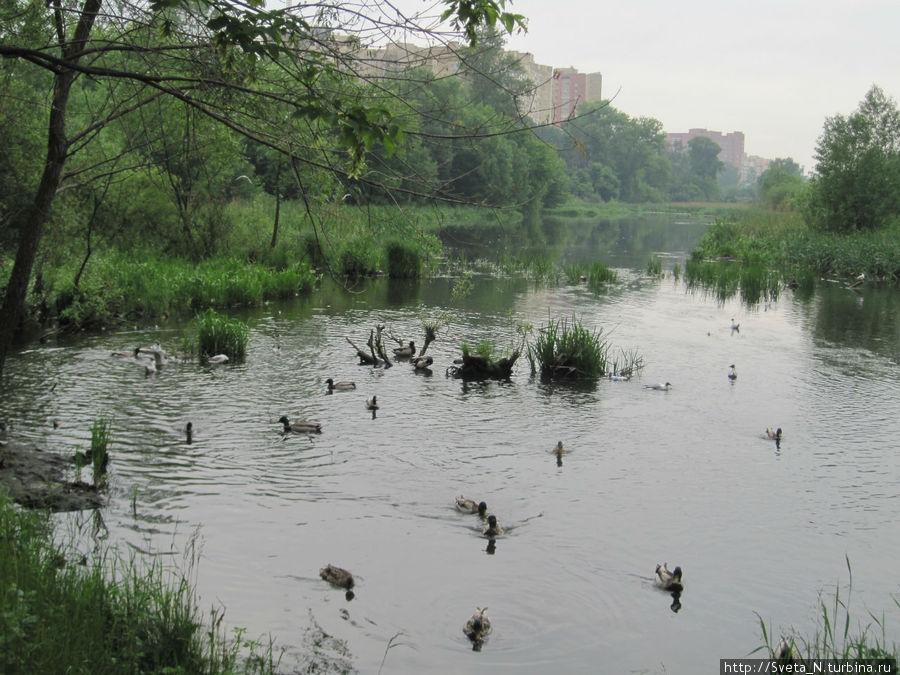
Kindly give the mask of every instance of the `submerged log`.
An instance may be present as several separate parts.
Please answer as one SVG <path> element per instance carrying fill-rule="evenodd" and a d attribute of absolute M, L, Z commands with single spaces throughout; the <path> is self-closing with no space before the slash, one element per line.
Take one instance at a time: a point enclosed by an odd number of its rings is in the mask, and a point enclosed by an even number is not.
<path fill-rule="evenodd" d="M 373 355 L 371 356 L 357 347 L 349 338 L 345 337 L 346 340 L 355 350 L 360 362 L 360 365 L 377 365 L 377 360 Z"/>
<path fill-rule="evenodd" d="M 446 374 L 451 377 L 466 380 L 483 380 L 487 379 L 504 380 L 509 379 L 514 365 L 519 356 L 520 351 L 516 350 L 508 357 L 494 361 L 483 357 L 464 354 L 462 358 L 457 364 L 447 369 Z"/>

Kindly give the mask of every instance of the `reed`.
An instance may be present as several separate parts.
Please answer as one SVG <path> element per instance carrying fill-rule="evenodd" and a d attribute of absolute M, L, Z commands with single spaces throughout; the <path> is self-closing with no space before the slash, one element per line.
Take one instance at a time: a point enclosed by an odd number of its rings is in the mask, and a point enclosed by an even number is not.
<path fill-rule="evenodd" d="M 422 276 L 423 264 L 422 254 L 418 248 L 406 242 L 400 241 L 392 241 L 385 246 L 388 276 L 392 278 L 407 279 L 417 279 Z"/>
<path fill-rule="evenodd" d="M 279 659 L 272 648 L 248 641 L 237 644 L 225 640 L 220 618 L 206 627 L 201 619 L 190 568 L 183 572 L 164 567 L 159 557 L 149 561 L 133 557 L 126 559 L 103 547 L 83 558 L 73 543 L 62 543 L 50 513 L 19 509 L 5 496 L 0 494 L 0 587 L 6 590 L 0 595 L 0 673 L 207 673 L 275 673 Z"/>
<path fill-rule="evenodd" d="M 112 420 L 108 418 L 103 417 L 93 422 L 91 429 L 91 457 L 93 482 L 96 487 L 101 483 L 106 472 L 106 467 L 109 460 L 108 447 L 110 442 L 112 425 Z"/>
<path fill-rule="evenodd" d="M 536 340 L 528 345 L 527 354 L 532 374 L 540 373 L 542 378 L 587 378 L 603 376 L 607 371 L 610 346 L 601 329 L 590 331 L 573 315 L 571 322 L 567 319 L 549 320 L 548 324 L 540 329 Z"/>
<path fill-rule="evenodd" d="M 824 659 L 861 660 L 889 665 L 891 669 L 883 669 L 876 672 L 897 672 L 900 653 L 896 644 L 888 645 L 884 616 L 878 617 L 866 610 L 867 617 L 864 623 L 858 619 L 854 620 L 850 605 L 852 593 L 852 569 L 848 558 L 846 558 L 850 579 L 845 596 L 842 596 L 840 586 L 836 586 L 833 596 L 828 602 L 820 597 L 816 629 L 812 637 L 805 637 L 792 630 L 788 634 L 777 639 L 762 617 L 757 613 L 764 644 L 752 652 L 766 651 L 771 658 L 802 663 Z M 893 602 L 900 607 L 900 601 L 894 597 Z"/>
<path fill-rule="evenodd" d="M 655 256 L 651 256 L 647 263 L 646 271 L 649 276 L 654 276 L 659 277 L 663 275 L 662 261 L 659 257 Z"/>
<path fill-rule="evenodd" d="M 587 276 L 587 281 L 588 287 L 595 291 L 604 290 L 610 284 L 618 281 L 618 274 L 603 263 L 601 262 L 595 262 L 590 267 Z"/>
<path fill-rule="evenodd" d="M 200 357 L 204 358 L 218 354 L 224 354 L 233 360 L 239 360 L 244 358 L 249 336 L 249 327 L 243 322 L 229 318 L 219 314 L 210 308 L 197 317 L 197 351 Z"/>

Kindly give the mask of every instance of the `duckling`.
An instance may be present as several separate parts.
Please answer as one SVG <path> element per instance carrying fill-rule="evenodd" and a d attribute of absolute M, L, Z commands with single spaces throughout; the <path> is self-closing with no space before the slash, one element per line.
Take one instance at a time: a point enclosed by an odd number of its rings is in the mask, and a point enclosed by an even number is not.
<path fill-rule="evenodd" d="M 664 384 L 660 383 L 655 384 L 651 385 L 644 385 L 644 388 L 661 391 L 669 391 L 672 386 L 670 382 L 665 382 Z"/>
<path fill-rule="evenodd" d="M 393 351 L 396 357 L 401 358 L 406 358 L 411 357 L 415 355 L 415 349 L 414 342 L 410 341 L 408 345 L 409 346 L 396 348 Z"/>
<path fill-rule="evenodd" d="M 339 391 L 348 391 L 356 389 L 356 384 L 351 381 L 344 381 L 334 382 L 332 378 L 329 378 L 325 381 L 328 386 L 328 392 Z"/>
<path fill-rule="evenodd" d="M 772 429 L 767 428 L 765 432 L 765 437 L 769 440 L 773 440 L 780 441 L 782 438 L 782 430 L 780 427 L 775 430 L 770 430 Z"/>
<path fill-rule="evenodd" d="M 476 504 L 474 500 L 461 496 L 456 499 L 456 508 L 461 511 L 467 513 L 477 513 L 480 517 L 484 518 L 486 514 L 486 502 L 482 501 Z"/>
<path fill-rule="evenodd" d="M 486 615 L 487 608 L 476 608 L 476 611 L 470 619 L 466 623 L 463 630 L 466 636 L 475 643 L 481 642 L 483 638 L 490 634 L 492 630 L 491 622 Z"/>
<path fill-rule="evenodd" d="M 355 585 L 355 581 L 352 574 L 348 570 L 328 564 L 325 568 L 320 568 L 320 577 L 335 586 L 347 589 L 345 596 L 348 601 L 353 599 L 354 595 L 353 589 Z"/>
<path fill-rule="evenodd" d="M 430 356 L 419 356 L 411 359 L 411 363 L 416 370 L 423 370 L 429 368 L 433 363 L 433 358 Z"/>
<path fill-rule="evenodd" d="M 367 399 L 365 405 L 367 410 L 371 410 L 374 411 L 380 408 L 379 404 L 377 402 L 377 398 L 374 394 L 373 396 Z"/>
<path fill-rule="evenodd" d="M 728 378 L 733 381 L 737 379 L 737 375 L 734 364 L 730 364 L 730 371 L 728 374 Z"/>
<path fill-rule="evenodd" d="M 562 441 L 558 441 L 557 445 L 553 448 L 547 451 L 550 453 L 560 456 L 567 453 L 566 452 Z"/>
<path fill-rule="evenodd" d="M 680 566 L 676 566 L 672 571 L 668 570 L 666 562 L 661 565 L 657 564 L 655 575 L 655 584 L 664 590 L 681 592 L 683 590 L 682 573 Z"/>
<path fill-rule="evenodd" d="M 495 515 L 488 516 L 488 525 L 483 532 L 484 536 L 491 538 L 499 536 L 503 533 L 503 529 L 499 524 Z"/>
<path fill-rule="evenodd" d="M 218 354 L 208 357 L 207 362 L 212 365 L 223 364 L 229 362 L 229 357 L 225 354 Z"/>
<path fill-rule="evenodd" d="M 312 433 L 321 433 L 321 424 L 317 422 L 301 421 L 290 423 L 289 419 L 285 416 L 282 416 L 278 421 L 283 424 L 283 428 L 282 432 L 285 434 L 290 433 L 303 433 L 307 434 Z"/>

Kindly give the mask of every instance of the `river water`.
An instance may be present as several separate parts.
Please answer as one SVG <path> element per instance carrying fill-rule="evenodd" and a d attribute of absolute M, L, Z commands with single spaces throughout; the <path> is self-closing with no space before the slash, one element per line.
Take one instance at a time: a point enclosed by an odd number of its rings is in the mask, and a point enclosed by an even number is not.
<path fill-rule="evenodd" d="M 821 599 L 850 597 L 853 627 L 883 613 L 889 644 L 900 634 L 896 562 L 900 557 L 900 420 L 900 293 L 882 289 L 851 290 L 831 283 L 802 298 L 787 290 L 773 303 L 750 307 L 690 290 L 670 273 L 703 228 L 671 219 L 655 225 L 587 225 L 560 238 L 556 250 L 571 258 L 604 259 L 619 269 L 621 281 L 599 295 L 581 285 L 537 283 L 516 277 L 477 274 L 467 297 L 454 296 L 452 274 L 412 283 L 378 279 L 350 293 L 327 281 L 313 296 L 237 314 L 252 327 L 246 362 L 218 367 L 172 364 L 150 378 L 133 361 L 110 358 L 110 352 L 156 342 L 175 351 L 188 328 L 171 324 L 87 337 L 65 344 L 32 345 L 9 358 L 1 408 L 16 437 L 62 453 L 89 444 L 91 423 L 103 414 L 114 419 L 109 504 L 102 512 L 106 540 L 124 551 L 147 551 L 180 564 L 191 536 L 198 534 L 202 554 L 195 574 L 200 605 L 224 607 L 226 625 L 246 627 L 249 638 L 271 635 L 286 650 L 281 667 L 291 673 L 310 652 L 314 625 L 332 637 L 317 646 L 320 661 L 369 673 L 547 673 L 716 673 L 720 658 L 744 657 L 762 643 L 759 616 L 776 636 L 792 628 L 812 637 Z M 614 348 L 639 351 L 646 365 L 633 381 L 570 385 L 534 381 L 523 357 L 509 382 L 465 383 L 444 376 L 462 344 L 488 339 L 502 348 L 516 343 L 516 326 L 573 316 L 607 335 Z M 379 321 L 405 340 L 423 341 L 420 318 L 449 316 L 429 350 L 436 363 L 431 374 L 417 374 L 404 362 L 386 370 L 359 366 L 346 337 L 361 345 Z M 477 516 L 457 513 L 453 500 L 460 494 L 485 501 L 507 531 L 489 548 Z M 680 610 L 650 582 L 658 561 L 685 570 Z M 495 629 L 480 652 L 473 651 L 461 628 L 476 607 L 487 607 Z M 356 598 L 349 602 L 317 575 L 330 562 L 356 574 Z M 278 417 L 321 421 L 322 435 L 282 438 Z M 668 274 L 660 280 L 643 274 L 648 251 L 662 255 Z M 357 391 L 326 394 L 327 378 L 356 381 Z M 785 430 L 780 448 L 762 437 L 767 427 Z M 549 450 L 561 439 L 569 451 L 560 467 Z M 85 514 L 67 517 L 88 532 L 97 521 Z M 373 394 L 382 406 L 374 419 L 363 404 Z M 192 444 L 186 444 L 182 428 L 190 420 L 196 428 Z M 643 385 L 671 381 L 669 392 L 652 391 Z M 739 378 L 726 377 L 733 363 Z"/>

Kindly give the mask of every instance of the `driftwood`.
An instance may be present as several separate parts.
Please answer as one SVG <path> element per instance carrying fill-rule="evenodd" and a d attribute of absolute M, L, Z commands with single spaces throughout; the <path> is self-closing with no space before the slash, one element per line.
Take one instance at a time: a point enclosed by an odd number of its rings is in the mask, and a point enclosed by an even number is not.
<path fill-rule="evenodd" d="M 517 349 L 510 356 L 496 361 L 479 356 L 465 355 L 446 371 L 447 376 L 465 380 L 483 380 L 487 379 L 504 380 L 509 379 L 514 365 L 520 354 Z"/>
<path fill-rule="evenodd" d="M 368 353 L 361 349 L 349 338 L 345 336 L 345 340 L 354 348 L 359 361 L 359 365 L 370 365 L 376 367 L 383 366 L 387 368 L 393 365 L 386 353 L 383 344 L 382 336 L 384 325 L 379 323 L 375 330 L 370 330 L 369 338 L 366 343 L 369 349 Z"/>
<path fill-rule="evenodd" d="M 374 352 L 371 356 L 363 351 L 349 339 L 350 338 L 345 337 L 348 343 L 355 349 L 361 365 L 377 365 L 377 360 L 374 355 Z"/>

